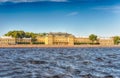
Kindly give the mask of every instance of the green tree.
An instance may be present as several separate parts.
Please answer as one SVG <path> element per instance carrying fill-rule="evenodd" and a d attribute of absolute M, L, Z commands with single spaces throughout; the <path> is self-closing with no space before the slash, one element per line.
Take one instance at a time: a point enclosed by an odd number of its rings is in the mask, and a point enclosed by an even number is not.
<path fill-rule="evenodd" d="M 89 37 L 89 38 L 92 42 L 93 44 L 96 40 L 97 42 L 97 35 L 91 34 Z"/>
<path fill-rule="evenodd" d="M 38 36 L 46 36 L 48 34 L 44 32 L 45 33 L 41 33 L 35 34 Z"/>
<path fill-rule="evenodd" d="M 15 31 L 10 31 L 6 34 L 4 35 L 7 36 L 11 36 L 15 38 L 21 38 L 25 37 L 25 32 L 21 30 L 20 31 L 14 30 Z"/>
<path fill-rule="evenodd" d="M 15 38 L 31 38 L 33 43 L 34 42 L 36 41 L 36 36 L 39 35 L 32 32 L 25 32 L 21 30 L 12 30 L 14 31 L 10 31 L 4 35 L 7 36 L 11 36 Z"/>
<path fill-rule="evenodd" d="M 43 37 L 44 36 L 48 33 L 42 33 Z"/>
<path fill-rule="evenodd" d="M 30 32 L 26 32 L 25 35 L 26 38 L 30 38 L 31 37 L 31 33 Z"/>
<path fill-rule="evenodd" d="M 114 41 L 114 44 L 117 45 L 119 44 L 120 37 L 119 36 L 115 36 L 113 37 Z"/>

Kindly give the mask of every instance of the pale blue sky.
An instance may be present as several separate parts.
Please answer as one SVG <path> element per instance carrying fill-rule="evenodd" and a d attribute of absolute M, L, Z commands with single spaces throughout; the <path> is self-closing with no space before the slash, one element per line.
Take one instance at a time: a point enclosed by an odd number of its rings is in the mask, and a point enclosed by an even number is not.
<path fill-rule="evenodd" d="M 38 33 L 43 32 L 67 32 L 73 34 L 77 36 L 87 36 L 93 33 L 99 36 L 107 36 L 120 35 L 120 0 L 10 0 L 6 1 L 4 0 L 0 0 L 0 36 L 11 30 L 22 30 L 30 32 L 34 32 Z"/>

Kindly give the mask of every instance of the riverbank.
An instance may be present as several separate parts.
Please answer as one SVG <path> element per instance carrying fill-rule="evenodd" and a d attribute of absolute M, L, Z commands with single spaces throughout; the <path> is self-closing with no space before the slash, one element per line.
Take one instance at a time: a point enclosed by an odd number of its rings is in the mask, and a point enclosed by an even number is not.
<path fill-rule="evenodd" d="M 61 48 L 73 48 L 73 47 L 77 48 L 84 47 L 82 48 L 87 47 L 120 47 L 120 45 L 72 45 L 74 46 L 66 45 L 0 45 L 0 48 L 58 48 L 56 47 Z"/>

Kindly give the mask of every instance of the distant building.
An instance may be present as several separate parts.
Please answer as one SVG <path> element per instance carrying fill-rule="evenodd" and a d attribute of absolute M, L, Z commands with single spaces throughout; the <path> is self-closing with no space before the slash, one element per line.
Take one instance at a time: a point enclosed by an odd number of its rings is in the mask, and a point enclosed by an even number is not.
<path fill-rule="evenodd" d="M 93 42 L 88 38 L 90 37 L 75 37 L 74 35 L 66 33 L 59 32 L 55 33 L 52 32 L 45 35 L 39 36 L 36 37 L 36 41 L 34 42 L 33 43 L 31 38 L 13 38 L 10 36 L 4 36 L 0 37 L 0 45 L 3 44 L 11 45 L 12 44 L 33 44 L 31 43 L 35 44 L 39 44 L 50 45 L 79 45 L 86 44 L 90 44 Z M 109 38 L 101 37 L 99 38 L 98 39 L 95 43 L 97 43 L 101 45 L 114 45 L 114 41 L 113 38 L 111 38 L 107 37 Z"/>
<path fill-rule="evenodd" d="M 0 44 L 6 44 L 7 45 L 16 44 L 16 42 L 15 38 L 13 38 L 10 36 L 4 36 L 0 37 Z"/>
<path fill-rule="evenodd" d="M 45 40 L 46 36 L 37 36 L 36 38 L 37 42 L 41 43 L 45 43 Z"/>
<path fill-rule="evenodd" d="M 74 39 L 74 43 L 82 43 L 80 44 L 84 43 L 83 44 L 87 43 L 91 43 L 92 41 L 88 38 L 90 37 L 77 37 Z"/>
<path fill-rule="evenodd" d="M 16 44 L 31 44 L 32 40 L 31 42 L 31 38 L 16 38 Z"/>
<path fill-rule="evenodd" d="M 30 44 L 31 42 L 31 38 L 14 38 L 10 36 L 3 36 L 1 37 L 0 38 L 0 44 L 3 45 L 8 45 L 21 44 Z"/>
<path fill-rule="evenodd" d="M 74 36 L 72 34 L 57 32 L 59 33 L 55 33 L 51 32 L 52 33 L 49 33 L 45 36 L 41 36 L 37 37 L 37 41 L 39 42 L 43 42 L 47 45 L 74 45 Z"/>
<path fill-rule="evenodd" d="M 58 32 L 59 33 L 49 33 L 45 36 L 39 36 L 36 38 L 38 42 L 45 43 L 45 45 L 77 45 L 86 44 L 90 44 L 93 42 L 88 38 L 90 37 L 75 37 L 75 36 L 71 34 Z M 104 38 L 102 37 L 100 38 L 95 42 L 98 43 L 101 45 L 114 45 L 114 43 L 113 38 Z"/>
<path fill-rule="evenodd" d="M 107 37 L 109 38 L 103 37 L 98 39 L 100 40 L 99 41 L 100 45 L 114 45 L 114 39 L 112 38 Z"/>

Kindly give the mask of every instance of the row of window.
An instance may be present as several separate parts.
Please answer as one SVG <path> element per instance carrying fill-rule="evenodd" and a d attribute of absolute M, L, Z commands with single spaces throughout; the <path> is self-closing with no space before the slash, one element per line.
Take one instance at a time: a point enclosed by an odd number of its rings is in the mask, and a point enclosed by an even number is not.
<path fill-rule="evenodd" d="M 4 42 L 5 41 L 10 41 L 8 42 L 14 41 L 16 40 L 0 40 L 0 41 Z"/>

